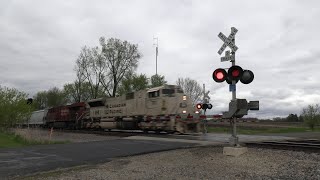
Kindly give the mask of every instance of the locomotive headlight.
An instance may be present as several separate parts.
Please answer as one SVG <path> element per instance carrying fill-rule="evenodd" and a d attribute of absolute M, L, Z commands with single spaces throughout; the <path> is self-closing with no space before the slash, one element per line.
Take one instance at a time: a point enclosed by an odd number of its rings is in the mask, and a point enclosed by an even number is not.
<path fill-rule="evenodd" d="M 183 100 L 187 100 L 187 96 L 185 94 L 183 97 Z"/>
<path fill-rule="evenodd" d="M 186 110 L 181 111 L 185 114 L 186 112 Z"/>

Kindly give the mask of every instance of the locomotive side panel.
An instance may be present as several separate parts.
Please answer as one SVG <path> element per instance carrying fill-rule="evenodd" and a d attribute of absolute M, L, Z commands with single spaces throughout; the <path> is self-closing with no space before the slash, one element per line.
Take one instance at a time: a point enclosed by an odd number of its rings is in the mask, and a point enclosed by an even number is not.
<path fill-rule="evenodd" d="M 137 112 L 133 115 L 140 116 L 145 116 L 146 114 L 146 99 L 147 91 L 145 90 L 142 90 L 135 92 L 135 102 L 134 106 L 136 111 L 134 112 Z"/>
<path fill-rule="evenodd" d="M 125 96 L 125 104 L 126 102 L 125 113 L 122 115 L 127 116 L 133 116 L 137 114 L 136 109 L 137 109 L 135 105 L 136 99 L 136 93 L 132 92 L 131 93 L 127 93 Z"/>
<path fill-rule="evenodd" d="M 110 98 L 107 98 L 105 104 L 106 109 L 104 113 L 105 113 L 106 117 L 120 117 L 125 116 L 127 115 L 126 106 L 127 105 L 125 100 L 125 96 L 124 95 L 122 96 Z"/>

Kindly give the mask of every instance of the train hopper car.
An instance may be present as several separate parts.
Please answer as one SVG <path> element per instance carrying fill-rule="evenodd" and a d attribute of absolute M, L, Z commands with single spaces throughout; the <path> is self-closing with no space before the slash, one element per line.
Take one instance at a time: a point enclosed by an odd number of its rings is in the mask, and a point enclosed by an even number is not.
<path fill-rule="evenodd" d="M 46 114 L 47 116 L 48 109 L 43 109 L 45 110 L 40 110 L 32 112 L 32 113 L 29 119 L 28 118 L 25 122 L 21 124 L 22 126 L 33 127 L 44 127 L 45 125 L 45 120 Z"/>

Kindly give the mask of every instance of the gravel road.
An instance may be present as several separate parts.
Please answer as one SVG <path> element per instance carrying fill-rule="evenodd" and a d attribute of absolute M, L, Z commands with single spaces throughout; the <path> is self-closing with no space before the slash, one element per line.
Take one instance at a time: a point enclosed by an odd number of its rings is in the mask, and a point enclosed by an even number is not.
<path fill-rule="evenodd" d="M 175 150 L 158 153 L 149 154 L 130 157 L 119 158 L 107 163 L 94 166 L 88 166 L 56 171 L 28 177 L 28 179 L 45 179 L 54 180 L 58 179 L 62 180 L 77 179 L 93 180 L 108 179 L 180 179 L 232 179 L 252 179 L 256 180 L 263 179 L 287 179 L 293 180 L 306 179 L 310 180 L 315 179 L 320 180 L 320 154 L 278 150 L 262 149 L 249 148 L 249 152 L 241 156 L 237 157 L 224 156 L 222 153 L 222 147 L 199 147 L 195 148 Z"/>

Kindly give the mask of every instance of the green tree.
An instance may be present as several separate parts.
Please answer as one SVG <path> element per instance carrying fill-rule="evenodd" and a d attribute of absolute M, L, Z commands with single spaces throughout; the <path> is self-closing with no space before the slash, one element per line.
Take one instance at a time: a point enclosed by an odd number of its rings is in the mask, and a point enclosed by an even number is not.
<path fill-rule="evenodd" d="M 37 94 L 33 96 L 33 103 L 32 105 L 36 110 L 40 110 L 48 107 L 47 91 L 40 91 L 36 93 Z"/>
<path fill-rule="evenodd" d="M 47 95 L 48 107 L 52 107 L 64 105 L 67 103 L 66 95 L 63 91 L 56 87 L 54 87 L 52 88 L 47 91 Z"/>
<path fill-rule="evenodd" d="M 64 105 L 68 102 L 67 100 L 67 96 L 64 91 L 63 91 L 56 87 L 54 87 L 46 91 L 41 91 L 36 94 L 33 98 L 34 100 L 34 104 L 33 106 L 37 109 L 43 109 L 45 108 L 59 106 Z"/>
<path fill-rule="evenodd" d="M 144 74 L 137 75 L 133 74 L 133 75 L 128 74 L 122 81 L 120 87 L 119 85 L 118 94 L 120 95 L 125 94 L 131 92 L 142 90 L 147 88 L 148 86 L 148 79 L 146 75 Z"/>
<path fill-rule="evenodd" d="M 202 89 L 198 82 L 189 78 L 178 78 L 178 80 L 176 82 L 177 85 L 181 87 L 184 92 L 192 101 L 193 105 L 195 105 L 200 99 L 201 101 L 201 96 L 203 93 L 203 87 Z"/>
<path fill-rule="evenodd" d="M 150 84 L 151 82 L 150 86 L 151 88 L 161 86 L 166 84 L 167 82 L 166 80 L 165 82 L 165 77 L 157 74 L 152 76 L 151 75 Z"/>
<path fill-rule="evenodd" d="M 304 108 L 303 108 L 301 116 L 302 116 L 305 123 L 313 130 L 314 130 L 315 126 L 320 124 L 320 108 L 318 104 L 315 105 L 309 105 L 308 107 Z"/>
<path fill-rule="evenodd" d="M 27 104 L 27 94 L 23 92 L 19 92 L 19 91 L 13 88 L 1 87 L 0 85 L 0 128 L 3 129 L 14 126 L 15 125 L 24 121 L 29 118 L 30 118 L 32 109 L 32 106 L 28 105 Z"/>
<path fill-rule="evenodd" d="M 298 114 L 289 114 L 287 118 L 285 119 L 289 122 L 298 122 L 299 120 L 298 116 L 296 115 Z"/>

